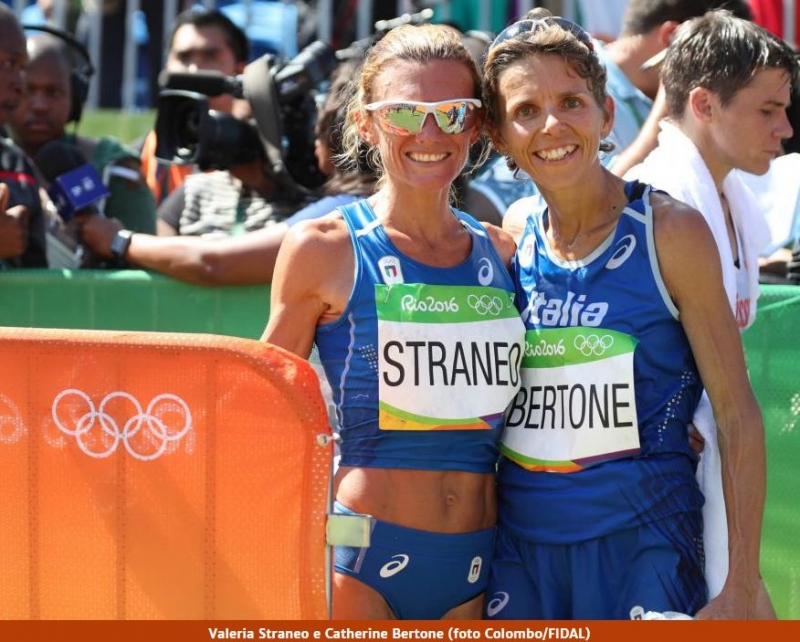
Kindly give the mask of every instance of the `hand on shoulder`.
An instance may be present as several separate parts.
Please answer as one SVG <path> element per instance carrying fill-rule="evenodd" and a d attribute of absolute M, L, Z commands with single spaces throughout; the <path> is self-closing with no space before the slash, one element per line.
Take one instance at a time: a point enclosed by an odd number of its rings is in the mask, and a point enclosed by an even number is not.
<path fill-rule="evenodd" d="M 487 223 L 483 223 L 495 248 L 506 266 L 510 268 L 510 262 L 517 248 L 516 239 L 507 231 L 495 225 Z"/>

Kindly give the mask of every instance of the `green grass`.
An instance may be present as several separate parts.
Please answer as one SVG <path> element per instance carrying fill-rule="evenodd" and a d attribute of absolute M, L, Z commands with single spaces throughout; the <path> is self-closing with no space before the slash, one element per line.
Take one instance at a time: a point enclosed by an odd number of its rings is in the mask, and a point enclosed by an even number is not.
<path fill-rule="evenodd" d="M 140 137 L 154 127 L 156 110 L 128 111 L 109 109 L 99 109 L 97 110 L 88 110 L 84 112 L 78 131 L 82 135 L 93 137 L 108 135 L 116 137 L 125 143 L 129 143 Z"/>

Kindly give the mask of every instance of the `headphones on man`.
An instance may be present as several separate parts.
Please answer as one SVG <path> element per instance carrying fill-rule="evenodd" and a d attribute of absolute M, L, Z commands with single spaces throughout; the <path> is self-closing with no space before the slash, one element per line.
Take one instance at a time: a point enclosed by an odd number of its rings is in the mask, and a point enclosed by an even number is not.
<path fill-rule="evenodd" d="M 80 122 L 84 105 L 88 97 L 91 79 L 95 72 L 88 50 L 70 34 L 60 29 L 44 25 L 21 25 L 24 31 L 38 31 L 50 34 L 61 40 L 72 50 L 77 53 L 81 60 L 73 64 L 70 78 L 71 88 L 71 102 L 70 111 L 67 122 Z"/>

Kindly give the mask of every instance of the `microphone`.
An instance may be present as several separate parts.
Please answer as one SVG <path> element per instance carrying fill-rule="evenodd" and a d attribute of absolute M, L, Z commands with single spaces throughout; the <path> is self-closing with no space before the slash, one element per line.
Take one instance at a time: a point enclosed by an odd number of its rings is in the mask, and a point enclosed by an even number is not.
<path fill-rule="evenodd" d="M 34 158 L 34 162 L 48 183 L 47 192 L 59 215 L 66 224 L 77 214 L 100 214 L 96 204 L 108 196 L 109 192 L 100 175 L 77 148 L 59 141 L 50 141 L 41 147 Z"/>
<path fill-rule="evenodd" d="M 243 98 L 242 76 L 229 77 L 217 71 L 207 70 L 199 70 L 194 72 L 172 73 L 163 71 L 159 74 L 158 81 L 160 89 L 170 89 L 196 92 L 208 96 L 219 96 L 225 94 L 230 94 L 237 98 Z"/>

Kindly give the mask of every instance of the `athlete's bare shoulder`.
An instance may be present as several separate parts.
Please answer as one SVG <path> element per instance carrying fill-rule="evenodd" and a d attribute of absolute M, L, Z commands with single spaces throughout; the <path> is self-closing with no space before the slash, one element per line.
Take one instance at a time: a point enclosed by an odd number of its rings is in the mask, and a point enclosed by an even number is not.
<path fill-rule="evenodd" d="M 517 247 L 515 240 L 509 232 L 493 224 L 483 223 L 494 246 L 507 268 L 508 267 Z"/>

